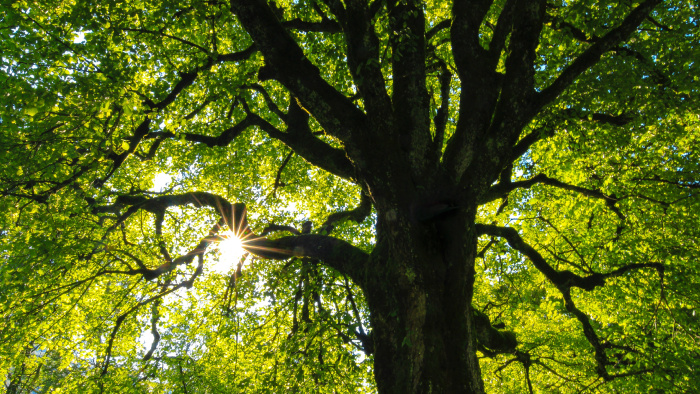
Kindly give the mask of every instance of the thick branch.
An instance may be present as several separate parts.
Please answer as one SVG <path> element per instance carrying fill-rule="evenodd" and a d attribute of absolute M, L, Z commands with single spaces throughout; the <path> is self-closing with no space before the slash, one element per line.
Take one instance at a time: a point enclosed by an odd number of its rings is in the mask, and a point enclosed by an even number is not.
<path fill-rule="evenodd" d="M 119 30 L 140 33 L 150 34 L 172 39 L 186 45 L 197 49 L 208 56 L 212 54 L 208 49 L 201 46 L 188 40 L 175 36 L 165 33 L 161 30 L 155 31 L 142 28 L 132 28 L 120 27 Z"/>
<path fill-rule="evenodd" d="M 537 94 L 537 100 L 536 104 L 537 108 L 541 108 L 551 102 L 576 80 L 580 75 L 598 62 L 604 53 L 614 48 L 619 44 L 627 40 L 641 23 L 645 20 L 655 6 L 659 4 L 662 0 L 647 0 L 641 4 L 630 13 L 619 26 L 613 29 L 597 41 L 567 67 L 551 85 Z"/>
<path fill-rule="evenodd" d="M 569 271 L 558 271 L 551 267 L 536 250 L 526 243 L 522 239 L 515 229 L 490 225 L 477 224 L 477 231 L 482 234 L 487 234 L 505 238 L 510 246 L 524 254 L 533 262 L 534 266 L 548 278 L 559 290 L 563 295 L 566 309 L 576 317 L 582 325 L 585 336 L 594 349 L 597 366 L 596 371 L 604 380 L 611 380 L 610 376 L 605 368 L 609 364 L 605 349 L 591 324 L 588 316 L 576 307 L 571 296 L 571 287 L 577 287 L 589 291 L 604 285 L 607 278 L 620 276 L 632 270 L 644 268 L 655 268 L 663 281 L 664 265 L 657 263 L 629 264 L 606 274 L 594 273 L 586 277 L 582 277 Z"/>
<path fill-rule="evenodd" d="M 479 28 L 492 2 L 485 0 L 471 2 L 464 0 L 455 0 L 452 8 L 453 18 L 450 35 L 454 60 L 461 85 L 459 107 L 461 109 L 454 134 L 447 143 L 443 160 L 445 168 L 451 169 L 453 178 L 460 179 L 473 160 L 475 139 L 488 128 L 500 89 L 499 77 L 493 68 L 489 66 L 487 51 L 479 43 Z"/>
<path fill-rule="evenodd" d="M 515 334 L 511 331 L 499 330 L 493 327 L 487 315 L 480 311 L 474 310 L 474 322 L 479 344 L 485 347 L 487 352 L 500 353 L 510 353 L 514 352 L 518 344 Z"/>
<path fill-rule="evenodd" d="M 431 153 L 430 119 L 429 115 L 430 101 L 426 86 L 425 47 L 425 18 L 422 5 L 415 1 L 401 2 L 390 8 L 389 17 L 391 30 L 395 33 L 389 38 L 392 50 L 393 80 L 393 92 L 392 96 L 395 124 L 401 136 L 402 148 L 408 152 L 411 165 L 415 173 L 421 176 L 428 167 L 427 160 Z"/>
<path fill-rule="evenodd" d="M 157 324 L 160 318 L 160 314 L 158 308 L 160 304 L 160 300 L 158 300 L 153 303 L 151 310 L 151 334 L 153 337 L 153 341 L 149 350 L 143 358 L 144 362 L 150 359 L 157 348 L 161 338 L 161 336 L 157 328 Z"/>
<path fill-rule="evenodd" d="M 110 335 L 104 361 L 102 367 L 101 376 L 104 376 L 107 372 L 111 360 L 113 344 L 120 327 L 128 316 L 138 310 L 139 308 L 152 302 L 160 300 L 161 298 L 182 288 L 191 288 L 195 279 L 203 272 L 203 258 L 200 254 L 198 266 L 190 278 L 172 287 L 136 304 L 125 312 L 118 316 L 111 334 Z"/>
<path fill-rule="evenodd" d="M 517 140 L 522 129 L 536 113 L 529 109 L 534 91 L 534 83 L 536 50 L 544 21 L 546 0 L 529 0 L 527 1 L 517 1 L 513 6 L 513 12 L 517 17 L 513 22 L 513 27 L 509 38 L 508 53 L 505 63 L 506 72 L 503 78 L 501 93 L 488 129 L 489 138 L 486 143 L 477 147 L 478 151 L 483 152 L 482 158 L 494 157 L 503 157 L 497 166 L 501 166 L 507 164 L 507 157 L 502 156 L 508 153 Z M 492 55 L 492 63 L 499 60 Z"/>
<path fill-rule="evenodd" d="M 158 111 L 163 109 L 173 102 L 185 88 L 193 84 L 200 72 L 210 69 L 214 64 L 229 61 L 241 61 L 250 57 L 255 51 L 254 46 L 251 46 L 244 51 L 210 57 L 203 66 L 198 67 L 191 71 L 184 73 L 180 73 L 180 79 L 164 99 L 157 103 L 153 102 L 150 98 L 145 98 L 144 103 L 154 111 Z M 109 158 L 113 160 L 113 166 L 109 173 L 102 178 L 95 180 L 94 185 L 99 188 L 110 178 L 123 163 L 129 155 L 133 154 L 142 140 L 149 135 L 150 123 L 150 119 L 147 115 L 144 120 L 136 128 L 133 135 L 128 138 L 129 142 L 129 148 L 120 154 L 112 154 Z M 146 157 L 153 157 L 160 143 L 156 141 Z"/>
<path fill-rule="evenodd" d="M 286 120 L 286 116 L 279 108 L 276 103 L 272 99 L 267 91 L 262 85 L 256 84 L 252 84 L 248 85 L 241 86 L 248 89 L 254 90 L 262 95 L 267 105 L 268 109 L 277 115 L 281 119 Z"/>
<path fill-rule="evenodd" d="M 276 196 L 276 193 L 279 188 L 287 185 L 281 180 L 282 174 L 287 165 L 293 156 L 295 151 L 290 151 L 287 155 L 278 169 L 273 186 L 272 196 Z"/>
<path fill-rule="evenodd" d="M 269 75 L 283 84 L 302 102 L 304 107 L 315 117 L 328 133 L 344 141 L 348 141 L 353 131 L 361 129 L 364 122 L 364 115 L 352 102 L 331 86 L 321 77 L 319 69 L 308 60 L 302 50 L 279 21 L 265 0 L 232 0 L 231 8 L 254 41 L 257 47 L 264 55 Z"/>
<path fill-rule="evenodd" d="M 520 139 L 512 148 L 509 160 L 511 163 L 516 161 L 520 157 L 526 153 L 532 145 L 541 140 L 551 136 L 554 134 L 554 128 L 545 125 L 534 130 L 529 133 Z"/>
<path fill-rule="evenodd" d="M 221 146 L 226 146 L 247 129 L 252 126 L 258 126 L 271 137 L 279 140 L 287 145 L 297 154 L 313 165 L 342 178 L 351 180 L 354 176 L 354 168 L 344 151 L 334 148 L 313 135 L 308 125 L 309 115 L 299 107 L 295 100 L 292 100 L 288 114 L 279 113 L 288 125 L 287 132 L 282 132 L 256 114 L 249 112 L 246 117 L 237 124 L 225 130 L 217 136 L 209 136 L 191 133 L 183 133 L 184 140 L 204 144 L 210 147 Z M 155 138 L 157 144 L 164 139 L 175 139 L 179 135 L 167 132 L 153 132 L 148 134 L 147 139 Z"/>
<path fill-rule="evenodd" d="M 388 121 L 387 116 L 391 114 L 391 104 L 384 79 L 379 58 L 379 40 L 374 31 L 371 12 L 366 1 L 347 1 L 346 20 L 343 25 L 348 52 L 348 66 L 365 104 L 365 108 L 371 120 L 384 122 Z"/>
<path fill-rule="evenodd" d="M 570 117 L 577 118 L 583 120 L 589 120 L 597 122 L 611 125 L 616 126 L 622 126 L 626 125 L 631 122 L 633 118 L 627 114 L 617 115 L 613 115 L 602 113 L 582 111 L 578 111 L 573 109 L 568 109 L 563 111 L 563 113 L 566 117 Z"/>
<path fill-rule="evenodd" d="M 554 127 L 545 125 L 532 131 L 521 138 L 511 149 L 509 161 L 513 162 L 526 153 L 533 144 L 554 134 Z M 590 113 L 578 111 L 572 109 L 568 109 L 561 112 L 566 116 L 573 117 L 583 120 L 588 120 L 600 123 L 608 124 L 614 126 L 623 126 L 631 122 L 633 118 L 627 114 L 617 115 L 613 115 L 602 113 Z M 547 123 L 553 124 L 556 121 L 552 120 Z"/>
<path fill-rule="evenodd" d="M 129 137 L 129 146 L 127 150 L 117 155 L 113 155 L 110 157 L 113 161 L 112 169 L 102 178 L 94 181 L 93 185 L 100 188 L 114 173 L 121 166 L 128 156 L 134 152 L 140 143 L 149 132 L 151 119 L 147 116 L 134 131 L 133 136 Z"/>
<path fill-rule="evenodd" d="M 627 219 L 616 205 L 622 198 L 619 198 L 614 195 L 607 195 L 598 190 L 584 188 L 579 186 L 571 185 L 549 177 L 544 174 L 540 174 L 528 180 L 513 182 L 502 182 L 491 187 L 478 201 L 482 204 L 500 198 L 507 196 L 513 190 L 520 188 L 529 188 L 536 183 L 540 183 L 579 193 L 588 197 L 604 200 L 607 207 L 616 214 L 621 221 L 617 229 L 617 238 L 620 235 L 623 228 L 623 223 Z"/>
<path fill-rule="evenodd" d="M 606 367 L 609 363 L 605 349 L 602 345 L 599 338 L 591 324 L 589 318 L 586 314 L 576 307 L 571 297 L 570 291 L 568 289 L 562 292 L 565 300 L 565 308 L 577 318 L 582 325 L 585 336 L 594 349 L 596 362 L 597 362 L 596 371 L 603 379 L 608 380 L 610 379 Z"/>
<path fill-rule="evenodd" d="M 430 40 L 439 33 L 443 30 L 446 29 L 450 28 L 452 22 L 450 19 L 446 19 L 436 24 L 427 31 L 425 35 L 425 40 L 428 41 Z"/>
<path fill-rule="evenodd" d="M 477 231 L 481 234 L 485 234 L 505 238 L 510 246 L 522 253 L 532 261 L 534 266 L 548 278 L 562 293 L 568 292 L 571 287 L 577 287 L 589 291 L 604 285 L 607 278 L 616 277 L 620 276 L 629 271 L 644 268 L 655 268 L 662 276 L 664 268 L 662 264 L 658 263 L 651 263 L 629 264 L 608 273 L 594 273 L 584 277 L 575 274 L 569 271 L 558 271 L 551 266 L 547 262 L 541 254 L 523 240 L 515 229 L 507 227 L 502 227 L 491 225 L 477 224 Z"/>
<path fill-rule="evenodd" d="M 355 168 L 343 150 L 333 147 L 314 136 L 309 127 L 309 115 L 297 104 L 296 100 L 292 99 L 285 121 L 288 125 L 286 132 L 282 132 L 265 120 L 250 112 L 248 116 L 252 118 L 256 124 L 271 137 L 277 139 L 288 146 L 297 154 L 313 165 L 345 179 L 352 180 L 355 175 Z"/>
<path fill-rule="evenodd" d="M 141 209 L 152 213 L 157 217 L 171 207 L 193 204 L 197 207 L 208 206 L 216 209 L 221 217 L 220 221 L 212 227 L 208 237 L 204 237 L 197 246 L 188 253 L 166 262 L 153 269 L 147 267 L 137 259 L 134 259 L 140 268 L 121 272 L 130 275 L 142 275 L 146 280 L 151 280 L 171 271 L 180 265 L 191 263 L 195 256 L 202 256 L 209 244 L 215 241 L 214 237 L 225 224 L 235 233 L 244 236 L 250 234 L 245 213 L 245 204 L 232 204 L 220 196 L 204 192 L 193 192 L 179 195 L 165 195 L 149 199 L 143 196 L 119 196 L 114 205 L 93 207 L 93 213 L 111 212 L 128 206 L 126 211 L 118 217 L 116 222 L 104 233 L 103 240 L 115 229 L 120 226 L 133 215 Z M 161 249 L 165 248 L 161 245 Z"/>
<path fill-rule="evenodd" d="M 338 212 L 329 215 L 325 222 L 320 226 L 320 233 L 323 235 L 330 234 L 337 224 L 346 220 L 352 220 L 358 224 L 364 221 L 371 212 L 372 202 L 370 198 L 362 192 L 360 204 L 355 208 L 351 210 Z"/>
<path fill-rule="evenodd" d="M 261 233 L 261 236 L 265 236 L 273 232 L 277 232 L 284 231 L 289 232 L 295 235 L 301 235 L 302 233 L 294 227 L 285 225 L 270 224 L 265 227 Z"/>
<path fill-rule="evenodd" d="M 615 53 L 631 56 L 637 60 L 646 68 L 651 72 L 654 82 L 670 87 L 674 89 L 676 88 L 671 86 L 669 78 L 662 73 L 655 65 L 652 61 L 639 52 L 623 46 L 617 46 L 612 49 Z M 559 30 L 564 29 L 572 35 L 577 40 L 582 42 L 593 43 L 597 42 L 601 38 L 595 35 L 591 35 L 565 21 L 557 19 L 553 19 L 552 24 L 552 28 Z M 647 16 L 647 20 L 654 24 L 656 22 L 651 18 Z"/>
<path fill-rule="evenodd" d="M 212 229 L 208 237 L 203 238 L 197 246 L 189 253 L 164 264 L 156 269 L 141 267 L 128 274 L 141 274 L 147 281 L 172 270 L 179 265 L 190 263 L 195 256 L 202 257 L 209 244 L 216 241 L 215 235 L 224 224 L 243 239 L 244 248 L 249 252 L 261 258 L 276 259 L 286 259 L 292 257 L 306 257 L 323 261 L 323 263 L 349 276 L 359 284 L 362 279 L 361 275 L 364 271 L 364 265 L 368 257 L 367 253 L 345 241 L 328 236 L 304 234 L 271 240 L 254 234 L 248 226 L 245 204 L 232 204 L 222 197 L 207 192 L 193 192 L 179 195 L 168 195 L 150 198 L 139 196 L 121 196 L 113 206 L 100 207 L 100 211 L 122 206 L 129 206 L 129 208 L 108 231 L 115 228 L 140 209 L 157 214 L 167 208 L 191 204 L 197 207 L 208 206 L 216 209 L 221 219 Z"/>
<path fill-rule="evenodd" d="M 175 100 L 184 89 L 189 86 L 192 85 L 200 73 L 208 70 L 217 63 L 226 62 L 240 61 L 248 59 L 256 50 L 254 46 L 252 46 L 242 51 L 233 53 L 217 55 L 213 55 L 201 66 L 197 67 L 190 71 L 178 74 L 180 75 L 180 79 L 164 99 L 157 103 L 155 103 L 149 99 L 146 99 L 146 104 L 154 110 L 162 110 Z"/>
<path fill-rule="evenodd" d="M 633 178 L 633 180 L 638 181 L 645 181 L 662 183 L 676 186 L 682 189 L 700 189 L 700 181 L 696 180 L 673 180 L 663 179 L 656 175 L 654 177 L 648 178 Z"/>
<path fill-rule="evenodd" d="M 513 19 L 516 0 L 508 0 L 503 7 L 503 9 L 500 14 L 489 45 L 489 55 L 492 66 L 495 66 L 499 60 L 506 43 L 506 40 L 512 29 Z"/>
<path fill-rule="evenodd" d="M 455 0 L 452 9 L 453 18 L 450 32 L 452 45 L 453 54 L 460 78 L 463 82 L 468 79 L 476 77 L 472 75 L 480 65 L 481 61 L 485 60 L 486 52 L 481 46 L 479 42 L 479 29 L 484 18 L 491 4 L 491 1 L 485 0 L 472 1 L 462 0 Z"/>
<path fill-rule="evenodd" d="M 450 86 L 452 75 L 444 62 L 441 63 L 440 86 L 440 90 L 441 104 L 433 120 L 435 128 L 435 135 L 433 141 L 433 148 L 436 159 L 441 156 L 444 143 L 445 132 L 448 120 L 450 91 Z"/>
<path fill-rule="evenodd" d="M 321 261 L 325 265 L 335 269 L 340 272 L 346 274 L 356 283 L 361 286 L 365 282 L 363 274 L 369 254 L 347 242 L 333 237 L 315 234 L 304 234 L 296 236 L 288 236 L 273 240 L 265 238 L 246 238 L 242 244 L 245 250 L 261 258 L 279 260 L 294 257 L 305 257 Z"/>

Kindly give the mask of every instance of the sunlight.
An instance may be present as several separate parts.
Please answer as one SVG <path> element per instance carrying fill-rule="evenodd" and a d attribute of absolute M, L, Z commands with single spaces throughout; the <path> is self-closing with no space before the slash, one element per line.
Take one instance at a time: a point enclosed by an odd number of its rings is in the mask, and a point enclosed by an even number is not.
<path fill-rule="evenodd" d="M 228 231 L 221 234 L 223 240 L 219 241 L 216 248 L 219 252 L 219 256 L 218 259 L 214 260 L 210 270 L 223 274 L 228 273 L 232 268 L 233 270 L 246 252 L 243 248 L 242 240 L 235 234 L 232 232 Z"/>

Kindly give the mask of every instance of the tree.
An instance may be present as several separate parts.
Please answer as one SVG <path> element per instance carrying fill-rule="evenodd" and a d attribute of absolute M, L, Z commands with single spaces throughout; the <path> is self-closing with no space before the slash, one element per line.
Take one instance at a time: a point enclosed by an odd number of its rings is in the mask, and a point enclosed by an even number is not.
<path fill-rule="evenodd" d="M 698 342 L 699 172 L 698 33 L 697 2 L 647 0 L 636 2 L 500 0 L 494 1 L 200 1 L 71 1 L 19 1 L 2 6 L 1 221 L 2 370 L 8 391 L 68 390 L 193 392 L 290 391 L 413 393 L 550 392 L 689 392 L 700 377 Z M 248 255 L 224 273 L 213 270 L 226 229 L 241 237 Z"/>

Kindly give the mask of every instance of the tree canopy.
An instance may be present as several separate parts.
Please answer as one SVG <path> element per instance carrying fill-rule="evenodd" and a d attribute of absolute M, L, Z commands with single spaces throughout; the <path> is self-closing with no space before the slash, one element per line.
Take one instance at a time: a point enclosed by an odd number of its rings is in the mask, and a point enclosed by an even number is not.
<path fill-rule="evenodd" d="M 697 1 L 487 0 L 420 1 L 414 0 L 165 0 L 103 1 L 19 0 L 0 6 L 0 372 L 7 392 L 152 392 L 177 393 L 270 392 L 386 393 L 691 392 L 700 380 L 700 192 L 699 29 Z M 231 256 L 224 244 L 240 237 L 245 255 Z"/>

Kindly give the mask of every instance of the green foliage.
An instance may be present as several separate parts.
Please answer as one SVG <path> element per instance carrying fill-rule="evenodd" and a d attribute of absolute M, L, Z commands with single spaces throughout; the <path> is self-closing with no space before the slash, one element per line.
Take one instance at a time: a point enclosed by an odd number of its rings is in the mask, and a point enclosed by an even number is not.
<path fill-rule="evenodd" d="M 164 264 L 164 252 L 174 257 L 189 254 L 219 219 L 216 209 L 190 205 L 168 209 L 160 223 L 157 212 L 140 211 L 123 220 L 127 205 L 118 205 L 120 196 L 154 196 L 204 191 L 247 205 L 249 225 L 259 232 L 271 223 L 299 228 L 311 220 L 314 234 L 329 235 L 321 226 L 331 213 L 351 210 L 359 204 L 363 187 L 308 162 L 300 151 L 263 127 L 286 128 L 282 116 L 294 99 L 281 82 L 257 79 L 265 60 L 226 3 L 214 1 L 22 1 L 0 6 L 0 269 L 0 376 L 14 392 L 348 392 L 375 392 L 372 357 L 359 337 L 369 332 L 369 309 L 359 287 L 338 271 L 299 256 L 280 262 L 249 256 L 238 278 L 233 264 L 225 274 L 212 270 L 212 263 L 222 257 L 213 248 L 205 252 L 203 274 L 198 273 L 196 259 L 150 281 L 128 272 L 143 265 L 152 269 Z M 513 164 L 513 183 L 544 173 L 560 182 L 604 194 L 609 201 L 543 183 L 514 190 L 506 198 L 481 205 L 477 222 L 512 226 L 556 268 L 582 275 L 613 271 L 629 264 L 663 263 L 663 276 L 652 267 L 626 272 L 592 291 L 572 289 L 572 301 L 588 315 L 611 360 L 610 374 L 619 377 L 605 383 L 597 374 L 594 350 L 554 284 L 501 238 L 482 236 L 473 305 L 517 335 L 519 355 L 479 352 L 487 392 L 527 393 L 529 381 L 537 392 L 692 392 L 700 379 L 699 201 L 700 135 L 697 2 L 670 1 L 656 8 L 628 40 L 608 52 L 524 128 L 522 137 L 534 132 L 545 136 Z M 534 64 L 536 91 L 548 87 L 568 65 L 631 13 L 632 3 L 550 1 Z M 379 67 L 389 93 L 394 89 L 393 65 L 415 48 L 390 45 L 403 33 L 391 30 L 389 13 L 384 5 L 372 20 L 380 57 L 350 70 L 344 34 L 291 28 L 291 35 L 328 83 L 364 111 L 366 103 L 358 93 L 361 67 Z M 471 110 L 458 105 L 462 93 L 447 29 L 441 29 L 427 42 L 426 79 L 432 119 L 441 108 L 441 71 L 450 70 L 445 141 L 454 135 L 459 115 Z M 330 2 L 276 1 L 286 21 L 328 22 Z M 357 224 L 349 220 L 335 225 L 331 234 L 370 253 L 376 241 L 373 219 Z M 494 1 L 480 28 L 480 45 L 487 49 L 505 1 Z M 425 1 L 426 31 L 451 17 L 451 7 L 440 1 Z M 315 139 L 340 150 L 346 147 L 312 118 L 309 123 Z M 226 141 L 209 142 L 236 129 L 253 112 L 262 120 Z M 503 50 L 497 71 L 505 72 L 508 52 Z M 160 341 L 148 356 L 156 331 Z M 193 278 L 192 286 L 174 286 Z"/>

